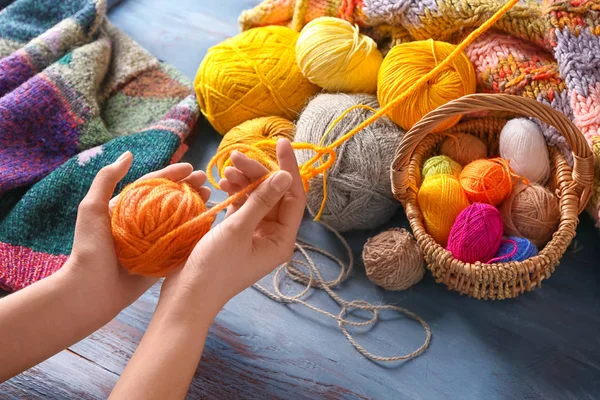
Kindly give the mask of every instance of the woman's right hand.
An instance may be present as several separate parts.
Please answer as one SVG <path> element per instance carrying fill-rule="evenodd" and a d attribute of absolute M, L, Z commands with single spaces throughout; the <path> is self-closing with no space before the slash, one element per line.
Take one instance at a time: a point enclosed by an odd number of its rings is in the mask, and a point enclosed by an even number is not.
<path fill-rule="evenodd" d="M 282 138 L 277 144 L 277 153 L 280 170 L 268 178 L 244 199 L 230 206 L 225 220 L 213 228 L 200 240 L 183 268 L 176 271 L 166 278 L 160 297 L 175 298 L 181 296 L 191 296 L 196 304 L 211 308 L 215 315 L 229 300 L 240 292 L 258 281 L 292 256 L 298 230 L 303 217 L 306 198 L 293 149 L 289 141 Z M 268 171 L 262 165 L 240 153 L 234 153 L 231 158 L 233 166 L 226 169 L 225 178 L 220 181 L 220 187 L 231 195 L 241 190 L 252 182 L 263 177 Z"/>

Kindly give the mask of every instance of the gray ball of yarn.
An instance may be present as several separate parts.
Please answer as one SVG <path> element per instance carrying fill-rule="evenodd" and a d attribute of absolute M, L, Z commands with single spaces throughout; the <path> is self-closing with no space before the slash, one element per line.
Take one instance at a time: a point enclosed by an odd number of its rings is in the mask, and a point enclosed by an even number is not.
<path fill-rule="evenodd" d="M 396 148 L 404 133 L 388 117 L 382 117 L 336 148 L 337 158 L 334 164 L 327 172 L 327 199 L 321 220 L 340 232 L 374 228 L 386 222 L 400 206 L 394 198 L 391 190 L 390 167 Z M 376 96 L 362 94 L 319 94 L 311 100 L 298 118 L 295 141 L 318 144 L 331 123 L 351 106 L 362 104 L 378 110 L 379 106 Z M 355 109 L 343 118 L 326 137 L 324 145 L 331 143 L 351 130 L 374 113 L 368 109 Z M 316 213 L 320 208 L 323 198 L 323 179 L 320 175 L 309 180 L 308 207 L 311 213 Z M 314 152 L 306 150 L 296 150 L 296 156 L 300 165 L 314 156 Z"/>

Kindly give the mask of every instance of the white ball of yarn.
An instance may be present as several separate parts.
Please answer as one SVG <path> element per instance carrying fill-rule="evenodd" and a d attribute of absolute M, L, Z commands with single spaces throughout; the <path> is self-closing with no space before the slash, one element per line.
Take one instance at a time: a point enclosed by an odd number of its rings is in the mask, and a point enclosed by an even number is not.
<path fill-rule="evenodd" d="M 384 223 L 394 215 L 400 204 L 393 196 L 391 189 L 390 174 L 390 166 L 398 143 L 404 134 L 388 117 L 382 117 L 336 148 L 337 157 L 334 164 L 327 172 L 327 199 L 321 220 L 340 232 L 374 228 Z M 308 104 L 297 121 L 295 141 L 319 144 L 323 136 L 332 122 L 350 107 L 357 105 L 365 105 L 375 109 L 380 108 L 377 99 L 374 95 L 360 94 L 324 94 L 316 95 Z M 360 108 L 351 111 L 332 129 L 326 137 L 323 144 L 328 145 L 351 130 L 372 115 L 372 111 Z M 307 196 L 309 209 L 316 214 L 322 203 L 323 197 L 323 180 L 320 174 L 310 180 Z M 314 151 L 296 150 L 297 163 L 302 164 L 314 156 Z"/>
<path fill-rule="evenodd" d="M 544 185 L 550 176 L 550 161 L 546 141 L 539 127 L 533 122 L 525 118 L 516 118 L 508 121 L 503 128 L 500 135 L 499 144 L 499 151 L 502 158 L 509 160 L 511 169 L 517 174 L 533 182 Z"/>

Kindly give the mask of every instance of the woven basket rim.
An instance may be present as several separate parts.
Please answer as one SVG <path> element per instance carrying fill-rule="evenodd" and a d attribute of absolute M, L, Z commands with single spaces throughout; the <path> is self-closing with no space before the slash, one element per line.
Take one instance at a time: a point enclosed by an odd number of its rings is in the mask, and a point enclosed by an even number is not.
<path fill-rule="evenodd" d="M 593 156 L 585 138 L 567 117 L 550 107 L 531 99 L 506 94 L 473 94 L 450 102 L 429 113 L 411 129 L 407 132 L 397 147 L 391 170 L 392 190 L 395 196 L 403 205 L 412 230 L 424 253 L 429 269 L 437 273 L 436 280 L 445 282 L 450 288 L 477 298 L 500 298 L 513 297 L 539 286 L 542 280 L 550 276 L 575 234 L 579 214 L 585 207 L 591 195 L 593 179 Z M 560 224 L 552 239 L 536 256 L 520 262 L 476 263 L 465 263 L 456 259 L 425 231 L 422 215 L 416 199 L 418 178 L 421 166 L 413 163 L 417 151 L 426 138 L 430 138 L 436 126 L 453 116 L 482 111 L 516 112 L 521 115 L 536 118 L 556 128 L 563 136 L 572 149 L 573 159 L 573 169 L 561 153 L 549 146 L 561 215 Z M 498 294 L 480 293 L 478 288 L 482 285 L 487 289 L 503 286 L 504 295 L 499 288 Z"/>

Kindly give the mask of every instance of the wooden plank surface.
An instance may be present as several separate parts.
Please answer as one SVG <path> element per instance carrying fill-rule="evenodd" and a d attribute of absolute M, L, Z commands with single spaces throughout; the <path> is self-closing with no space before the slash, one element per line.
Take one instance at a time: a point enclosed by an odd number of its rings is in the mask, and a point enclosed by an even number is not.
<path fill-rule="evenodd" d="M 205 352 L 189 393 L 189 398 L 229 399 L 372 399 L 600 399 L 600 280 L 598 234 L 587 215 L 579 228 L 576 243 L 567 253 L 560 267 L 541 289 L 513 300 L 498 302 L 478 301 L 459 296 L 434 283 L 430 276 L 410 291 L 399 293 L 386 292 L 369 283 L 360 264 L 338 292 L 345 298 L 398 304 L 419 314 L 430 324 L 434 336 L 429 351 L 415 360 L 383 366 L 369 361 L 358 354 L 340 333 L 336 323 L 298 305 L 278 305 L 251 288 L 231 301 L 218 316 L 206 343 Z M 158 284 L 105 327 L 68 350 L 0 386 L 0 398 L 105 398 L 137 346 L 151 318 L 159 293 Z M 156 56 L 174 65 L 192 79 L 207 48 L 238 31 L 236 19 L 240 11 L 256 4 L 258 0 L 125 0 L 111 9 L 111 20 Z M 365 332 L 355 331 L 358 342 L 377 354 L 402 354 L 414 350 L 423 341 L 424 333 L 418 324 L 390 312 L 376 327 Z M 202 120 L 185 159 L 202 169 L 217 147 L 220 137 Z M 307 218 L 299 235 L 344 258 L 342 249 L 333 237 Z M 358 260 L 364 243 L 375 231 L 346 235 Z M 311 303 L 337 313 L 336 305 L 320 291 L 310 296 Z M 321 259 L 320 265 L 328 276 L 336 273 L 333 264 Z M 389 225 L 407 225 L 400 212 Z M 294 283 L 287 283 L 287 289 L 295 290 Z"/>

